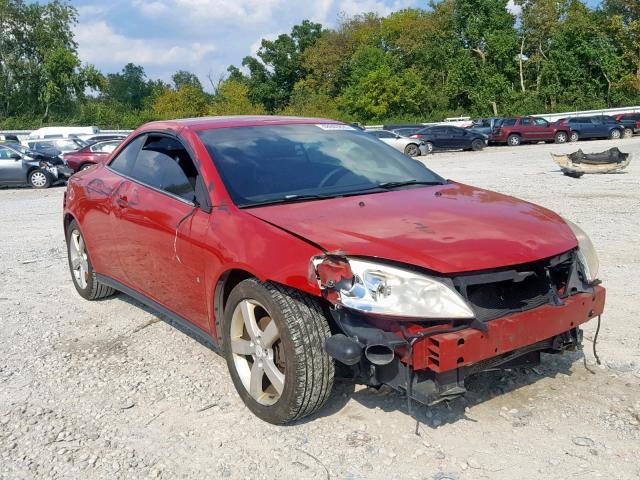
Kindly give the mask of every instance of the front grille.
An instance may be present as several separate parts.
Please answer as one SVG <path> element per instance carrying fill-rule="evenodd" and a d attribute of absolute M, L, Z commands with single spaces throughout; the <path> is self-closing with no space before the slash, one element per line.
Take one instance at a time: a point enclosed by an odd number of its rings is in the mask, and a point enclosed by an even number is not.
<path fill-rule="evenodd" d="M 454 277 L 452 281 L 458 292 L 467 300 L 475 314 L 477 320 L 484 322 L 505 316 L 512 313 L 530 310 L 548 304 L 556 303 L 567 294 L 567 284 L 576 259 L 573 251 L 555 257 L 528 264 L 490 272 L 482 272 Z"/>

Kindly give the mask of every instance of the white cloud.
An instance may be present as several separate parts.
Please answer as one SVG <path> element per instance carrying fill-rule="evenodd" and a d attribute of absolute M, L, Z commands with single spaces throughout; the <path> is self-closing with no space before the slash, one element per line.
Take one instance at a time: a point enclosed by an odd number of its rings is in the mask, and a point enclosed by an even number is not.
<path fill-rule="evenodd" d="M 510 13 L 511 13 L 516 16 L 518 16 L 521 14 L 522 10 L 521 6 L 515 4 L 513 0 L 509 0 L 507 7 Z"/>
<path fill-rule="evenodd" d="M 161 42 L 129 37 L 115 32 L 104 20 L 94 23 L 81 23 L 75 29 L 75 33 L 80 57 L 84 62 L 120 67 L 127 63 L 131 62 L 145 66 L 166 66 L 174 64 L 181 64 L 190 65 L 203 61 L 206 56 L 213 54 L 216 50 L 213 45 L 196 42 L 186 45 L 177 44 L 177 39 Z"/>

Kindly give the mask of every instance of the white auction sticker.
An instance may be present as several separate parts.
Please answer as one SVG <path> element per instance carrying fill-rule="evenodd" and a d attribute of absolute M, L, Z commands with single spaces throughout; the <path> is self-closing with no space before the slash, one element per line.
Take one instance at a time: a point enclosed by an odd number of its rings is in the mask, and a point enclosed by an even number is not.
<path fill-rule="evenodd" d="M 340 130 L 338 131 L 351 130 L 349 131 L 357 130 L 353 127 L 348 125 L 342 124 L 316 124 L 316 126 L 324 130 Z"/>

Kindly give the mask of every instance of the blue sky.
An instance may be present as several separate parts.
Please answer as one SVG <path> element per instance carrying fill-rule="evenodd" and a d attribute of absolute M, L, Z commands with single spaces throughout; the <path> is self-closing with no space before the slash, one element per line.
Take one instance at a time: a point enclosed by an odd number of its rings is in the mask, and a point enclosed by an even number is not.
<path fill-rule="evenodd" d="M 333 27 L 340 11 L 350 16 L 371 10 L 383 14 L 406 7 L 426 7 L 428 0 L 128 0 L 71 0 L 79 12 L 79 22 L 75 30 L 81 60 L 95 65 L 104 72 L 117 72 L 128 62 L 142 65 L 149 77 L 170 80 L 171 74 L 180 69 L 188 70 L 197 74 L 206 87 L 208 74 L 216 81 L 230 63 L 239 65 L 244 56 L 255 53 L 262 38 L 274 38 L 281 33 L 289 33 L 293 25 L 307 18 Z"/>

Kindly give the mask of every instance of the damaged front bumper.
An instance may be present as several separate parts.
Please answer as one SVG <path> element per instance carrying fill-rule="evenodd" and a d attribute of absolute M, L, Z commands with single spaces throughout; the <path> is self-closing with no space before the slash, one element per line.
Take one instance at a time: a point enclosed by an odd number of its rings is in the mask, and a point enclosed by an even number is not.
<path fill-rule="evenodd" d="M 562 299 L 561 304 L 546 304 L 530 310 L 515 313 L 485 322 L 482 329 L 467 325 L 438 325 L 424 326 L 417 322 L 407 323 L 367 316 L 342 308 L 331 310 L 339 332 L 328 339 L 326 349 L 333 358 L 352 367 L 356 378 L 366 384 L 374 386 L 385 384 L 408 394 L 412 399 L 424 404 L 431 404 L 465 393 L 464 380 L 467 376 L 483 371 L 538 363 L 542 352 L 557 353 L 582 347 L 582 332 L 578 326 L 603 313 L 606 293 L 603 287 L 595 285 L 590 293 L 577 293 Z"/>

